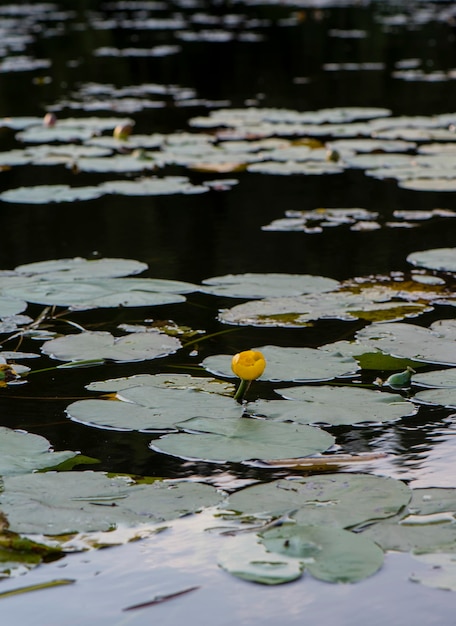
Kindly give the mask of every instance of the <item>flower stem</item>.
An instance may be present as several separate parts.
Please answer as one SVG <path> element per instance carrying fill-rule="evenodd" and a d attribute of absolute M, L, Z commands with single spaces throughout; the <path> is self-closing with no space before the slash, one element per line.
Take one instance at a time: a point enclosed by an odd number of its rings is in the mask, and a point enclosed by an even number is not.
<path fill-rule="evenodd" d="M 241 380 L 240 384 L 234 396 L 234 399 L 238 401 L 240 403 L 242 403 L 243 399 L 249 388 L 252 381 L 251 380 L 247 380 L 241 379 Z"/>

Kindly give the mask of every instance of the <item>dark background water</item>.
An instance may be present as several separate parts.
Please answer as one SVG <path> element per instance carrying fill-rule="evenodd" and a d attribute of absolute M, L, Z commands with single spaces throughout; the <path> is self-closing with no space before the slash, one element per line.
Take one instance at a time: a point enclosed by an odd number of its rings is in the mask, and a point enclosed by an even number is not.
<path fill-rule="evenodd" d="M 24 53 L 32 59 L 50 59 L 50 68 L 23 71 L 0 71 L 0 116 L 40 116 L 54 107 L 60 116 L 117 114 L 106 104 L 104 110 L 74 110 L 63 103 L 84 101 L 75 95 L 86 84 L 122 86 L 149 83 L 193 89 L 193 101 L 164 96 L 162 106 L 143 108 L 129 114 L 135 121 L 135 133 L 188 131 L 188 120 L 218 105 L 284 107 L 301 111 L 340 106 L 390 107 L 394 115 L 428 115 L 455 111 L 456 81 L 449 73 L 446 80 L 407 81 L 394 77 L 398 62 L 413 58 L 426 73 L 456 69 L 455 7 L 453 3 L 404 2 L 275 4 L 183 1 L 179 2 L 60 2 L 53 5 L 0 3 L 0 26 L 8 36 L 28 35 L 22 46 L 6 45 L 4 60 Z M 342 228 L 326 229 L 321 235 L 262 231 L 260 227 L 283 216 L 286 210 L 359 206 L 388 217 L 397 209 L 456 208 L 455 194 L 399 190 L 395 182 L 370 180 L 361 171 L 351 170 L 336 176 L 267 176 L 244 172 L 227 175 L 240 183 L 229 191 L 186 196 L 131 198 L 112 196 L 82 203 L 39 205 L 1 204 L 0 269 L 11 269 L 22 263 L 70 257 L 120 257 L 137 259 L 149 264 L 148 276 L 198 282 L 210 276 L 248 272 L 284 272 L 322 275 L 339 279 L 410 269 L 405 259 L 411 251 L 455 245 L 455 231 L 452 221 L 429 221 L 414 229 L 382 229 L 371 232 L 355 232 Z M 140 364 L 108 364 L 102 367 L 32 376 L 27 384 L 1 391 L 0 424 L 45 435 L 56 449 L 74 449 L 102 460 L 96 469 L 168 476 L 193 476 L 202 474 L 215 482 L 225 473 L 244 478 L 263 478 L 261 472 L 183 463 L 153 454 L 148 447 L 151 436 L 95 430 L 69 421 L 63 413 L 71 398 L 88 395 L 83 386 L 91 381 L 143 372 L 174 371 L 175 366 L 196 365 L 206 356 L 266 344 L 315 346 L 341 338 L 350 338 L 363 323 L 323 323 L 307 329 L 276 331 L 245 328 L 201 344 L 196 358 L 183 351 L 170 358 Z M 349 451 L 385 450 L 401 457 L 382 469 L 387 473 L 426 479 L 435 448 L 451 440 L 452 427 L 446 410 L 424 410 L 407 425 L 338 430 L 339 441 Z M 140 311 L 105 310 L 74 315 L 77 322 L 114 330 L 120 322 L 150 318 L 167 319 L 212 332 L 224 329 L 216 320 L 217 310 L 234 302 L 192 293 L 187 304 Z M 17 167 L 0 173 L 1 190 L 27 185 L 72 183 L 74 175 L 63 167 Z M 178 53 L 161 57 L 102 57 L 94 52 L 100 48 L 149 48 L 160 45 L 179 45 Z M 377 63 L 376 69 L 331 70 L 332 63 Z M 17 147 L 12 131 L 0 129 L 0 150 Z M 228 41 L 194 41 L 205 31 Z M 450 448 L 444 450 L 449 475 L 454 469 Z M 78 184 L 91 184 L 95 175 L 78 174 Z M 208 175 L 184 172 L 196 183 L 207 179 Z M 153 18 L 177 22 L 151 28 Z M 424 315 L 415 323 L 428 324 L 434 317 Z M 38 351 L 30 340 L 20 348 Z M 438 316 L 453 316 L 452 310 L 438 311 Z M 163 172 L 183 174 L 177 166 Z M 362 623 L 349 620 L 347 611 L 344 624 Z M 41 365 L 53 364 L 43 357 Z"/>

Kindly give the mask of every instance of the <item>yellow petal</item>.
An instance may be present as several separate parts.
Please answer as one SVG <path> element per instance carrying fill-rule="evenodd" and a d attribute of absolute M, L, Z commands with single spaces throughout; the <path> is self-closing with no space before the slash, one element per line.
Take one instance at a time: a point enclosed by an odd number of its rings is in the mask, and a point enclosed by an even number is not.
<path fill-rule="evenodd" d="M 239 353 L 233 356 L 231 366 L 234 373 L 240 378 L 244 380 L 254 380 L 260 377 L 264 371 L 266 366 L 266 362 L 264 356 L 260 351 L 248 350 Z"/>

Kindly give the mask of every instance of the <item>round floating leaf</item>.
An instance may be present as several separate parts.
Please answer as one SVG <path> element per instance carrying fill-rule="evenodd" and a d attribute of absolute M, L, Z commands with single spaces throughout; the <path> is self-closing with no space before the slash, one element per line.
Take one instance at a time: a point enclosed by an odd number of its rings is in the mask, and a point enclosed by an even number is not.
<path fill-rule="evenodd" d="M 370 576 L 380 569 L 383 563 L 383 552 L 375 543 L 364 537 L 339 528 L 329 528 L 307 525 L 285 525 L 262 533 L 262 542 L 267 550 L 281 555 L 303 559 L 307 569 L 314 577 L 327 582 L 336 582 L 353 583 Z"/>
<path fill-rule="evenodd" d="M 456 386 L 451 388 L 441 388 L 422 391 L 415 394 L 414 399 L 418 402 L 422 402 L 426 404 L 440 405 L 449 408 L 456 408 Z"/>
<path fill-rule="evenodd" d="M 440 178 L 438 177 L 441 172 L 436 171 L 436 177 L 432 178 L 416 178 L 399 181 L 398 186 L 404 189 L 419 191 L 446 192 L 456 192 L 456 181 L 450 178 Z M 420 175 L 418 170 L 417 175 Z"/>
<path fill-rule="evenodd" d="M 53 202 L 57 203 L 62 202 L 69 202 L 80 201 L 99 198 L 106 193 L 101 187 L 94 186 L 86 187 L 71 187 L 62 183 L 61 185 L 45 185 L 22 187 L 5 191 L 0 194 L 0 199 L 5 202 L 29 204 L 47 204 Z"/>
<path fill-rule="evenodd" d="M 107 157 L 81 157 L 77 159 L 76 166 L 78 170 L 82 172 L 112 173 L 119 172 L 123 173 L 130 172 L 140 172 L 147 169 L 151 169 L 155 166 L 152 161 L 148 161 L 131 155 L 116 155 Z M 75 167 L 71 163 L 69 167 Z"/>
<path fill-rule="evenodd" d="M 135 333 L 121 337 L 115 337 L 108 332 L 103 331 L 93 332 L 86 331 L 81 333 L 53 339 L 44 343 L 41 349 L 43 353 L 61 361 L 111 360 L 119 362 L 127 362 L 147 360 L 166 356 L 175 352 L 181 347 L 180 341 L 163 333 Z"/>
<path fill-rule="evenodd" d="M 228 395 L 233 395 L 235 388 L 233 384 L 209 377 L 195 377 L 188 374 L 141 374 L 128 377 L 113 379 L 91 383 L 85 387 L 90 391 L 115 392 L 132 387 L 147 386 L 163 388 L 182 389 L 190 389 Z"/>
<path fill-rule="evenodd" d="M 255 349 L 263 353 L 267 364 L 266 368 L 259 380 L 266 380 L 276 382 L 283 381 L 306 382 L 312 382 L 330 380 L 337 377 L 350 375 L 357 371 L 358 367 L 355 359 L 310 348 L 294 348 L 271 346 L 263 346 Z M 218 376 L 227 377 L 234 377 L 231 367 L 231 361 L 232 355 L 219 355 L 208 357 L 202 362 L 202 366 L 210 372 Z"/>
<path fill-rule="evenodd" d="M 308 326 L 310 322 L 320 319 L 338 319 L 348 321 L 359 319 L 366 319 L 370 321 L 397 320 L 409 316 L 414 316 L 431 308 L 423 304 L 392 301 L 390 302 L 378 301 L 346 291 L 304 295 L 293 297 L 279 297 L 246 302 L 220 312 L 219 319 L 224 323 L 240 325 L 249 325 L 261 327 L 285 327 L 296 328 Z"/>
<path fill-rule="evenodd" d="M 237 578 L 263 584 L 272 585 L 286 583 L 301 578 L 303 566 L 299 560 L 282 555 L 273 554 L 267 551 L 256 535 L 250 534 L 231 538 L 229 542 L 219 554 L 218 559 L 219 566 Z"/>
<path fill-rule="evenodd" d="M 145 432 L 157 430 L 176 429 L 176 423 L 197 416 L 240 419 L 243 413 L 243 407 L 231 397 L 189 389 L 161 388 L 157 386 L 143 385 L 134 387 L 124 387 L 121 391 L 120 398 L 125 401 L 93 400 L 82 400 L 74 402 L 67 407 L 67 413 L 70 418 L 88 425 L 119 430 L 137 430 Z"/>
<path fill-rule="evenodd" d="M 307 160 L 309 161 L 289 161 L 285 162 L 273 161 L 267 161 L 258 163 L 254 163 L 247 166 L 247 170 L 250 172 L 274 175 L 318 175 L 339 174 L 344 171 L 344 166 L 331 162 Z"/>
<path fill-rule="evenodd" d="M 273 400 L 258 400 L 247 407 L 248 412 L 255 415 L 263 415 L 275 421 L 285 421 L 289 420 L 305 424 L 314 424 L 319 423 L 333 425 L 346 425 L 370 422 L 387 422 L 397 420 L 403 417 L 415 414 L 418 409 L 410 402 L 404 401 L 399 395 L 365 389 L 359 389 L 352 387 L 332 387 L 324 385 L 317 387 L 292 387 L 275 390 L 284 397 L 292 399 L 287 401 Z"/>
<path fill-rule="evenodd" d="M 54 467 L 62 463 L 78 456 L 78 452 L 67 451 L 55 452 L 51 449 L 50 443 L 43 437 L 38 435 L 17 431 L 4 427 L 0 427 L 0 476 L 28 473 L 38 470 Z"/>
<path fill-rule="evenodd" d="M 19 286 L 8 289 L 8 293 L 17 297 L 21 297 L 29 302 L 47 305 L 64 306 L 80 310 L 107 307 L 117 307 L 156 306 L 184 302 L 186 297 L 178 294 L 181 290 L 185 293 L 194 289 L 189 284 L 183 283 L 179 285 L 178 281 L 171 281 L 142 278 L 126 278 L 82 279 L 70 282 L 46 280 L 37 280 L 24 286 Z"/>
<path fill-rule="evenodd" d="M 433 323 L 429 329 L 424 327 L 402 323 L 391 323 L 373 324 L 358 331 L 356 337 L 374 348 L 395 356 L 409 358 L 417 361 L 441 364 L 456 365 L 456 353 L 454 347 L 454 342 L 456 338 L 456 320 L 444 320 Z"/>
<path fill-rule="evenodd" d="M 456 248 L 442 248 L 438 249 L 431 249 L 412 253 L 407 256 L 407 261 L 415 266 L 441 271 L 452 272 L 456 272 Z"/>
<path fill-rule="evenodd" d="M 27 307 L 27 303 L 21 300 L 12 299 L 5 297 L 0 297 L 0 318 L 12 317 L 13 316 L 24 311 Z"/>
<path fill-rule="evenodd" d="M 332 279 L 324 277 L 307 275 L 273 274 L 248 274 L 219 276 L 203 280 L 201 291 L 215 295 L 239 298 L 258 298 L 299 295 L 306 293 L 319 293 L 336 289 L 339 283 Z"/>
<path fill-rule="evenodd" d="M 281 480 L 245 488 L 229 496 L 224 508 L 247 515 L 255 515 L 275 517 L 291 513 L 299 524 L 348 528 L 370 521 L 391 517 L 409 503 L 413 492 L 403 483 L 395 479 L 363 474 L 339 473 L 319 475 L 290 480 Z"/>
<path fill-rule="evenodd" d="M 193 185 L 187 177 L 170 176 L 161 178 L 153 177 L 143 178 L 133 181 L 111 181 L 103 183 L 99 186 L 104 190 L 104 193 L 117 194 L 131 196 L 172 195 L 180 193 L 187 194 L 209 192 L 209 188 L 203 185 Z M 140 163 L 145 163 L 141 160 Z"/>
<path fill-rule="evenodd" d="M 151 484 L 135 484 L 133 480 L 123 476 L 110 477 L 106 473 L 85 471 L 81 472 L 50 472 L 3 478 L 3 490 L 0 494 L 0 508 L 9 521 L 11 531 L 30 534 L 59 535 L 79 532 L 108 531 L 120 526 L 139 526 L 177 518 L 216 504 L 221 501 L 221 496 L 213 487 L 203 484 L 156 480 Z"/>
<path fill-rule="evenodd" d="M 76 258 L 71 258 L 31 263 L 18 266 L 15 268 L 15 272 L 29 276 L 37 276 L 41 279 L 46 280 L 60 280 L 64 281 L 69 279 L 121 277 L 140 273 L 147 269 L 147 264 L 135 260 L 118 258 L 104 258 L 87 260 L 76 256 Z"/>
<path fill-rule="evenodd" d="M 449 387 L 456 387 L 456 368 L 449 368 L 445 369 L 415 374 L 413 378 L 414 383 L 430 387 L 444 388 Z"/>
<path fill-rule="evenodd" d="M 359 341 L 339 341 L 332 344 L 325 344 L 318 349 L 332 352 L 341 356 L 354 357 L 363 370 L 400 370 L 404 369 L 408 366 L 414 368 L 423 367 L 423 364 L 412 360 L 392 356 Z"/>
<path fill-rule="evenodd" d="M 151 443 L 152 449 L 182 458 L 191 459 L 199 459 L 217 462 L 241 462 L 253 459 L 275 459 L 306 456 L 322 452 L 333 445 L 334 439 L 331 435 L 317 428 L 295 424 L 282 424 L 246 418 L 236 419 L 195 418 L 181 422 L 178 426 L 193 433 L 180 433 L 167 435 Z"/>
<path fill-rule="evenodd" d="M 456 527 L 454 523 L 431 523 L 418 525 L 416 524 L 410 525 L 393 522 L 385 521 L 373 525 L 366 529 L 362 534 L 374 541 L 385 551 L 390 551 L 427 553 L 437 551 L 453 551 L 456 544 Z"/>

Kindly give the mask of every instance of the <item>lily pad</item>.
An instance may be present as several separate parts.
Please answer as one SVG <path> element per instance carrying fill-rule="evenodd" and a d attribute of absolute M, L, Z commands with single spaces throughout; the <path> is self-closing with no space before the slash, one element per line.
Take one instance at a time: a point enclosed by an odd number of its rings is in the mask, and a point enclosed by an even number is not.
<path fill-rule="evenodd" d="M 57 185 L 44 185 L 21 187 L 5 191 L 0 194 L 0 200 L 6 202 L 26 204 L 43 204 L 65 202 L 71 202 L 100 198 L 106 192 L 100 187 L 95 186 L 79 187 L 73 187 L 63 184 Z"/>
<path fill-rule="evenodd" d="M 251 486 L 230 495 L 224 505 L 227 510 L 235 511 L 243 515 L 253 515 L 270 518 L 290 514 L 300 524 L 306 524 L 344 528 L 350 528 L 371 520 L 377 520 L 392 517 L 410 502 L 413 493 L 403 482 L 390 478 L 364 474 L 337 473 L 310 476 L 296 479 L 274 481 L 270 483 Z"/>
<path fill-rule="evenodd" d="M 32 302 L 45 305 L 65 306 L 75 310 L 81 310 L 108 307 L 128 307 L 157 306 L 185 302 L 185 297 L 180 292 L 187 293 L 195 288 L 186 283 L 180 283 L 176 281 L 157 280 L 145 278 L 132 278 L 83 279 L 68 281 L 35 280 L 23 285 L 2 288 L 3 293 Z"/>
<path fill-rule="evenodd" d="M 5 427 L 0 427 L 0 476 L 8 476 L 18 474 L 27 473 L 48 468 L 52 468 L 78 456 L 79 452 L 65 451 L 57 452 L 53 451 L 48 441 L 43 437 L 38 435 L 10 429 Z"/>
<path fill-rule="evenodd" d="M 340 284 L 335 280 L 324 277 L 307 275 L 273 274 L 261 274 L 245 273 L 247 274 L 219 276 L 203 280 L 201 291 L 215 295 L 239 298 L 258 298 L 300 295 L 304 293 L 318 293 L 334 290 Z"/>
<path fill-rule="evenodd" d="M 179 193 L 188 194 L 204 193 L 210 190 L 208 187 L 203 185 L 193 185 L 188 178 L 179 176 L 169 176 L 161 178 L 155 177 L 143 178 L 133 181 L 111 181 L 103 183 L 100 186 L 104 193 L 132 196 L 170 195 Z"/>
<path fill-rule="evenodd" d="M 313 382 L 329 380 L 334 378 L 351 375 L 360 368 L 353 358 L 325 352 L 321 350 L 309 348 L 299 348 L 271 346 L 264 346 L 253 349 L 262 352 L 267 363 L 267 367 L 259 380 L 276 381 Z M 208 357 L 202 361 L 202 365 L 206 370 L 218 376 L 233 378 L 234 374 L 231 369 L 231 361 L 232 355 L 219 355 Z"/>
<path fill-rule="evenodd" d="M 143 386 L 143 385 L 161 388 L 184 389 L 193 389 L 197 391 L 202 391 L 215 393 L 232 395 L 235 388 L 233 384 L 210 377 L 195 377 L 188 374 L 140 374 L 132 376 L 91 383 L 85 387 L 89 390 L 105 392 L 116 392 L 133 387 Z"/>
<path fill-rule="evenodd" d="M 334 353 L 342 356 L 355 358 L 362 370 L 403 370 L 408 366 L 413 369 L 423 367 L 425 364 L 409 359 L 392 356 L 359 341 L 338 341 L 338 342 L 322 345 L 319 349 Z"/>
<path fill-rule="evenodd" d="M 20 265 L 15 268 L 15 272 L 21 275 L 32 276 L 39 276 L 39 278 L 46 280 L 62 280 L 86 278 L 97 278 L 120 277 L 140 273 L 147 269 L 147 264 L 135 260 L 116 258 L 85 259 L 79 257 L 38 262 Z"/>
<path fill-rule="evenodd" d="M 294 558 L 290 558 L 284 555 L 273 554 L 267 550 L 256 535 L 249 535 L 230 538 L 229 542 L 219 554 L 218 559 L 219 566 L 232 575 L 241 579 L 262 584 L 273 585 L 285 583 L 301 578 L 303 567 L 302 562 Z"/>
<path fill-rule="evenodd" d="M 438 249 L 434 249 L 421 251 L 412 253 L 407 256 L 407 261 L 415 266 L 422 267 L 439 271 L 450 272 L 456 272 L 456 248 L 442 248 Z"/>
<path fill-rule="evenodd" d="M 152 441 L 150 445 L 153 450 L 186 459 L 198 459 L 222 463 L 229 462 L 237 463 L 254 459 L 268 460 L 289 457 L 300 457 L 323 452 L 333 445 L 335 438 L 320 429 L 298 424 L 282 424 L 246 418 L 234 419 L 203 418 L 192 418 L 176 425 L 180 428 L 193 434 L 186 432 L 166 435 L 157 440 Z"/>
<path fill-rule="evenodd" d="M 420 362 L 447 365 L 456 365 L 456 356 L 454 348 L 454 342 L 456 338 L 456 320 L 444 320 L 440 322 L 434 322 L 429 329 L 425 327 L 402 323 L 390 323 L 374 324 L 359 331 L 355 336 L 362 341 L 384 352 L 395 356 L 409 358 Z"/>
<path fill-rule="evenodd" d="M 456 489 L 448 488 L 426 488 L 412 490 L 412 498 L 406 507 L 393 518 L 381 521 L 370 526 L 361 532 L 373 540 L 385 550 L 408 552 L 412 551 L 417 554 L 441 552 L 454 552 L 456 544 L 456 527 L 455 523 L 456 509 Z"/>
<path fill-rule="evenodd" d="M 147 360 L 164 357 L 177 351 L 182 345 L 178 339 L 159 332 L 153 333 L 134 333 L 120 337 L 114 337 L 111 333 L 104 331 L 86 331 L 80 333 L 57 338 L 44 343 L 41 349 L 43 353 L 61 361 L 108 360 L 119 362 L 127 362 Z"/>
<path fill-rule="evenodd" d="M 431 389 L 415 393 L 414 400 L 421 403 L 444 406 L 448 408 L 456 408 L 456 385 L 455 387 L 447 388 Z"/>
<path fill-rule="evenodd" d="M 21 300 L 17 299 L 12 299 L 5 297 L 0 297 L 0 318 L 4 318 L 11 317 L 20 313 L 24 311 L 27 307 L 27 303 Z"/>
<path fill-rule="evenodd" d="M 456 192 L 456 181 L 449 178 L 438 178 L 436 171 L 436 176 L 431 178 L 417 178 L 402 180 L 398 183 L 399 187 L 410 190 L 419 191 L 444 192 Z"/>
<path fill-rule="evenodd" d="M 119 391 L 118 397 L 122 401 L 117 401 L 98 399 L 79 400 L 69 405 L 66 410 L 69 417 L 79 422 L 92 426 L 122 430 L 135 430 L 146 432 L 161 430 L 176 430 L 176 423 L 197 416 L 213 417 L 218 419 L 227 418 L 240 419 L 243 413 L 243 408 L 231 397 L 189 389 L 180 389 L 138 384 L 134 387 L 125 387 Z"/>
<path fill-rule="evenodd" d="M 291 421 L 306 424 L 348 425 L 372 422 L 377 423 L 393 421 L 415 414 L 418 410 L 412 403 L 404 400 L 396 394 L 351 387 L 331 387 L 326 385 L 315 387 L 306 386 L 283 388 L 276 390 L 282 397 L 291 399 L 286 401 L 274 400 L 259 400 L 247 406 L 247 411 L 254 415 L 263 415 L 275 421 Z"/>
<path fill-rule="evenodd" d="M 157 523 L 177 518 L 216 504 L 221 501 L 221 496 L 213 487 L 204 484 L 176 481 L 157 480 L 151 484 L 137 484 L 130 478 L 123 476 L 110 476 L 101 472 L 50 472 L 9 477 L 3 479 L 3 490 L 0 494 L 0 508 L 7 518 L 13 532 L 32 534 L 57 535 L 94 531 L 109 531 L 121 526 L 131 527 Z"/>
<path fill-rule="evenodd" d="M 425 372 L 414 375 L 413 379 L 414 383 L 428 387 L 435 387 L 439 388 L 456 387 L 456 368 L 447 368 L 447 369 Z"/>
<path fill-rule="evenodd" d="M 394 301 L 388 302 L 376 301 L 365 296 L 347 291 L 332 291 L 319 294 L 311 294 L 293 297 L 280 297 L 249 301 L 221 311 L 219 315 L 219 320 L 225 323 L 239 325 L 248 325 L 262 327 L 277 327 L 296 328 L 307 326 L 312 322 L 321 319 L 338 319 L 346 321 L 352 321 L 358 319 L 365 319 L 371 321 L 398 320 L 410 316 L 415 316 L 432 308 L 427 305 L 418 303 L 410 303 L 403 301 Z"/>
<path fill-rule="evenodd" d="M 262 533 L 262 542 L 268 551 L 290 557 L 301 559 L 307 570 L 316 578 L 327 582 L 352 583 L 362 580 L 373 574 L 380 569 L 383 563 L 383 551 L 372 541 L 363 536 L 338 528 L 328 528 L 309 525 L 285 525 Z"/>

